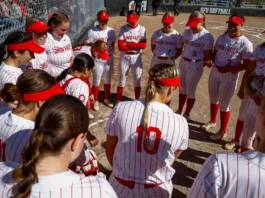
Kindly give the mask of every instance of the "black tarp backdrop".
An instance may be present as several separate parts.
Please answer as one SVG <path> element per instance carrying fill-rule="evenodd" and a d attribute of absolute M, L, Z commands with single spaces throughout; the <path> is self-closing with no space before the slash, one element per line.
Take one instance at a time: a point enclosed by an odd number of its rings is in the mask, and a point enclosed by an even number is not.
<path fill-rule="evenodd" d="M 242 8 L 226 7 L 216 6 L 198 5 L 194 4 L 194 5 L 185 4 L 179 6 L 178 9 L 181 13 L 191 13 L 191 12 L 196 10 L 200 10 L 208 14 L 227 15 L 238 13 L 240 13 L 246 16 L 265 16 L 265 9 L 249 8 Z M 105 6 L 110 14 L 111 15 L 120 15 L 120 13 L 123 7 L 125 8 L 124 13 L 126 15 L 129 9 L 132 8 L 132 4 L 133 0 L 105 0 Z M 174 0 L 165 0 L 161 0 L 161 2 L 160 6 L 158 10 L 161 12 L 165 12 L 168 11 L 173 12 L 173 4 Z M 140 12 L 147 12 L 151 14 L 152 12 L 152 0 L 143 0 L 142 11 Z M 163 6 L 162 1 L 164 2 Z"/>

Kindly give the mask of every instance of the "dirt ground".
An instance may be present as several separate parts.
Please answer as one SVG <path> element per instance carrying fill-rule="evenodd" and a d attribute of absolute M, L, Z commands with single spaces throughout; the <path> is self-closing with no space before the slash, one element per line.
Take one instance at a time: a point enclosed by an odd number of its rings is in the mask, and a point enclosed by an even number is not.
<path fill-rule="evenodd" d="M 204 123 L 208 122 L 210 118 L 208 88 L 208 78 L 210 70 L 209 68 L 204 68 L 204 73 L 198 85 L 196 96 L 196 102 L 191 114 L 191 120 L 189 124 L 190 133 L 189 138 L 189 148 L 181 154 L 174 167 L 176 172 L 172 180 L 174 185 L 173 197 L 184 197 L 191 186 L 197 174 L 205 160 L 213 153 L 223 151 L 222 146 L 225 141 L 219 141 L 215 142 L 210 140 L 209 136 L 212 132 L 216 132 L 219 128 L 219 118 L 218 121 L 218 126 L 210 132 L 201 131 L 200 126 Z M 93 134 L 97 136 L 101 143 L 92 149 L 97 153 L 99 163 L 102 171 L 108 174 L 111 168 L 107 161 L 105 154 L 105 148 L 106 136 L 104 132 L 105 125 L 111 110 L 101 103 L 100 104 L 100 112 L 92 112 L 96 117 L 90 121 L 90 129 Z M 139 23 L 146 27 L 148 48 L 144 51 L 142 56 L 144 67 L 142 79 L 142 89 L 141 96 L 144 97 L 144 92 L 148 77 L 148 72 L 152 55 L 150 44 L 150 40 L 153 32 L 162 27 L 161 24 L 162 13 L 159 15 L 154 17 L 149 14 L 142 14 Z M 253 42 L 254 47 L 258 44 L 265 41 L 265 35 L 262 37 L 261 33 L 265 28 L 261 23 L 264 22 L 264 18 L 252 17 L 246 17 L 246 22 L 242 33 L 249 38 L 249 40 Z M 208 29 L 213 35 L 215 39 L 226 30 L 226 22 L 229 16 L 209 15 L 206 18 Z M 235 93 L 232 99 L 230 106 L 231 116 L 228 127 L 228 137 L 225 139 L 228 140 L 233 137 L 239 109 L 240 101 Z M 115 103 L 117 82 L 118 74 L 117 67 L 119 60 L 119 52 L 116 44 L 114 56 L 115 56 L 115 67 L 112 81 L 111 96 L 112 103 Z M 175 19 L 174 28 L 182 34 L 185 28 L 185 24 L 189 16 L 188 14 L 181 14 Z M 126 17 L 115 16 L 117 17 L 111 17 L 109 24 L 110 27 L 115 29 L 117 37 L 120 26 L 126 23 Z M 131 75 L 128 76 L 124 93 L 124 100 L 134 99 L 134 95 Z M 178 104 L 178 94 L 177 92 L 171 103 L 172 110 L 177 110 Z M 102 103 L 103 92 L 101 91 L 100 94 L 100 99 Z M 239 80 L 239 85 L 241 82 L 242 73 Z M 103 83 L 100 89 L 103 90 Z M 175 62 L 179 63 L 179 59 Z"/>

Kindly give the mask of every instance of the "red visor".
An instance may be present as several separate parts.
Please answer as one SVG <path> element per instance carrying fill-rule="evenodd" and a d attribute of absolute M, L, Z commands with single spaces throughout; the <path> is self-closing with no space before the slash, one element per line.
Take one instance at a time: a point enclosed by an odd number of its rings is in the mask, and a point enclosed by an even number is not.
<path fill-rule="evenodd" d="M 163 16 L 161 24 L 162 23 L 166 24 L 170 24 L 174 23 L 174 17 L 172 16 Z"/>
<path fill-rule="evenodd" d="M 27 33 L 37 32 L 38 33 L 43 33 L 47 31 L 49 28 L 50 30 L 50 27 L 46 25 L 43 21 L 38 21 L 34 23 L 29 26 L 26 31 L 27 31 Z"/>
<path fill-rule="evenodd" d="M 24 101 L 31 102 L 45 101 L 51 97 L 59 94 L 65 94 L 65 92 L 60 88 L 58 84 L 55 85 L 49 89 L 48 89 L 40 92 L 28 94 L 24 94 Z"/>
<path fill-rule="evenodd" d="M 108 50 L 102 50 L 95 47 L 93 47 L 93 50 L 98 53 L 99 57 L 104 60 L 109 60 L 110 58 L 108 54 Z"/>
<path fill-rule="evenodd" d="M 179 87 L 182 92 L 182 87 L 180 85 L 180 77 L 175 77 L 177 78 L 163 78 L 157 81 L 155 81 L 155 84 L 162 86 L 166 86 L 168 87 L 175 86 Z"/>
<path fill-rule="evenodd" d="M 35 53 L 40 54 L 44 52 L 44 48 L 43 48 L 35 43 L 35 42 L 32 38 L 32 40 L 22 43 L 14 44 L 8 44 L 7 46 L 9 51 L 10 50 L 18 50 L 16 51 L 23 50 L 28 50 Z"/>
<path fill-rule="evenodd" d="M 127 17 L 127 22 L 132 23 L 136 23 L 138 21 L 139 17 L 137 14 L 128 14 Z"/>
<path fill-rule="evenodd" d="M 244 25 L 244 20 L 238 16 L 233 16 L 231 17 L 230 17 L 228 21 L 227 20 L 227 24 L 229 22 L 235 22 L 233 23 L 240 25 L 238 24 Z"/>
<path fill-rule="evenodd" d="M 109 20 L 109 16 L 108 13 L 104 12 L 101 12 L 97 17 L 98 20 Z"/>
<path fill-rule="evenodd" d="M 198 27 L 197 26 L 199 23 L 204 21 L 204 18 L 197 18 L 191 17 L 193 18 L 189 18 L 189 20 L 186 25 L 187 26 L 191 27 L 192 28 Z"/>

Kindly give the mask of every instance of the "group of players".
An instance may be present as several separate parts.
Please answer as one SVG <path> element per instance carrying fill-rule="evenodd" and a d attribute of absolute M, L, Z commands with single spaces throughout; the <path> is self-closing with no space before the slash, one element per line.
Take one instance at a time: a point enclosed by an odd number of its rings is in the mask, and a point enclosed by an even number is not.
<path fill-rule="evenodd" d="M 102 74 L 104 78 L 104 104 L 110 108 L 114 106 L 109 100 L 114 62 L 113 54 L 116 38 L 114 30 L 107 26 L 110 17 L 106 11 L 100 11 L 97 16 L 98 25 L 92 28 L 84 45 L 72 49 L 71 41 L 66 34 L 70 25 L 68 17 L 63 13 L 54 13 L 49 20 L 47 25 L 39 19 L 29 19 L 25 28 L 26 32 L 15 32 L 10 34 L 1 46 L 0 87 L 1 91 L 0 128 L 0 194 L 4 197 L 119 197 L 171 197 L 173 186 L 171 180 L 175 172 L 174 163 L 183 150 L 187 149 L 189 132 L 187 122 L 190 118 L 190 113 L 195 103 L 195 93 L 205 66 L 212 68 L 209 79 L 209 88 L 211 121 L 201 127 L 206 130 L 216 126 L 216 117 L 220 107 L 221 129 L 210 137 L 213 141 L 226 137 L 226 130 L 230 115 L 229 110 L 229 103 L 235 91 L 240 71 L 245 71 L 238 95 L 242 100 L 234 140 L 224 145 L 227 150 L 239 145 L 241 133 L 242 137 L 240 145 L 242 154 L 228 153 L 214 154 L 206 161 L 189 192 L 187 197 L 214 197 L 235 196 L 264 197 L 265 140 L 264 129 L 264 106 L 261 95 L 246 86 L 250 76 L 264 76 L 265 44 L 258 45 L 254 52 L 252 43 L 240 33 L 246 19 L 240 15 L 234 15 L 228 18 L 228 30 L 218 38 L 214 46 L 214 38 L 206 27 L 206 15 L 197 11 L 193 12 L 188 19 L 187 28 L 181 36 L 173 27 L 175 17 L 170 13 L 166 13 L 162 19 L 163 27 L 152 34 L 151 40 L 152 58 L 149 73 L 149 78 L 144 99 L 140 99 L 141 79 L 143 68 L 141 53 L 146 47 L 146 32 L 144 27 L 138 23 L 139 17 L 135 11 L 129 11 L 127 15 L 127 24 L 119 28 L 118 47 L 121 53 L 118 71 L 117 103 L 110 116 L 105 129 L 107 135 L 106 154 L 113 170 L 108 182 L 99 172 L 95 154 L 83 143 L 87 141 L 93 146 L 99 142 L 88 130 L 88 119 L 94 117 L 89 109 L 99 110 L 98 94 Z M 135 97 L 134 101 L 121 102 L 127 76 L 130 68 L 132 72 Z M 176 113 L 168 105 L 179 87 L 179 106 Z M 256 150 L 246 151 L 251 149 L 256 132 Z M 180 55 L 179 72 L 175 62 Z M 92 88 L 89 80 L 93 72 Z"/>

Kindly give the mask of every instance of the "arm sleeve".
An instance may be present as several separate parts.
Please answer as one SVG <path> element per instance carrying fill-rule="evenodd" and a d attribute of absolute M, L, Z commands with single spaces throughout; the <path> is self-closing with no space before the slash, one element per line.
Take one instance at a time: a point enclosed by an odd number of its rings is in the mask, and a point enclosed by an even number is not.
<path fill-rule="evenodd" d="M 203 50 L 212 50 L 213 48 L 214 43 L 214 39 L 212 35 L 209 33 L 208 32 L 205 36 L 203 46 Z"/>
<path fill-rule="evenodd" d="M 242 56 L 243 60 L 249 60 L 251 56 L 251 55 L 253 52 L 253 46 L 252 42 L 248 41 L 247 43 L 246 41 L 245 49 L 243 51 Z"/>
<path fill-rule="evenodd" d="M 105 125 L 105 129 L 104 130 L 107 135 L 113 136 L 117 136 L 116 125 L 117 113 L 120 103 L 114 107 L 113 111 L 112 111 L 106 126 Z"/>
<path fill-rule="evenodd" d="M 188 191 L 187 198 L 202 197 L 219 197 L 219 190 L 221 187 L 221 174 L 220 167 L 218 161 L 217 154 L 212 154 L 206 161 L 203 165 L 194 182 L 190 190 Z"/>

